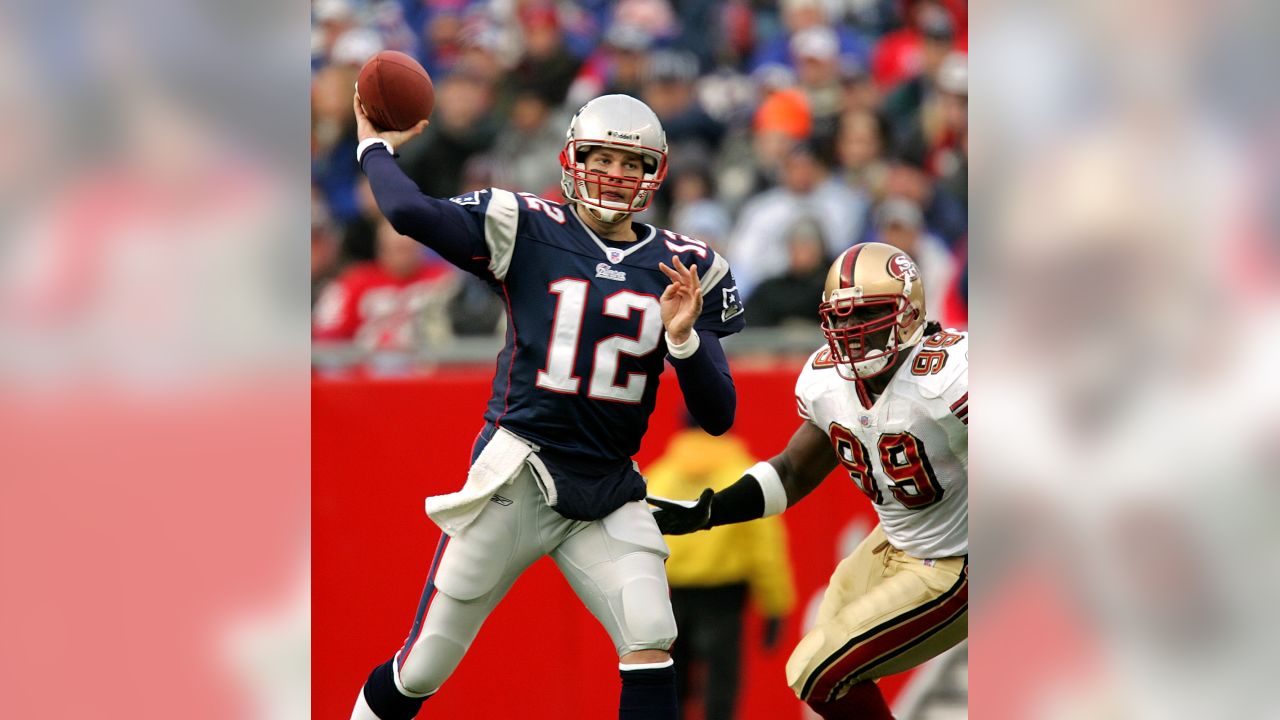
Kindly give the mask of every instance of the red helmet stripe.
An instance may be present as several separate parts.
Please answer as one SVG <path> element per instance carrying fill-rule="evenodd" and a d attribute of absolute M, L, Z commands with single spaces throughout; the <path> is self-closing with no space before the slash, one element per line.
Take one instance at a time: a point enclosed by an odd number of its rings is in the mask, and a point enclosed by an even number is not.
<path fill-rule="evenodd" d="M 846 253 L 840 269 L 840 288 L 848 288 L 852 286 L 853 272 L 856 258 L 865 245 L 859 244 L 849 249 Z"/>

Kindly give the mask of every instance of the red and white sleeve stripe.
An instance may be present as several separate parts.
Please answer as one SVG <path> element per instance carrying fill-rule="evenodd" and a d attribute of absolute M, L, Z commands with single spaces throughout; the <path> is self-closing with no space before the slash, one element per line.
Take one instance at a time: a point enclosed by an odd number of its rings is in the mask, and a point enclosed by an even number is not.
<path fill-rule="evenodd" d="M 967 425 L 967 416 L 968 406 L 967 407 L 968 396 L 967 391 L 963 396 L 950 406 L 951 412 L 962 422 Z"/>

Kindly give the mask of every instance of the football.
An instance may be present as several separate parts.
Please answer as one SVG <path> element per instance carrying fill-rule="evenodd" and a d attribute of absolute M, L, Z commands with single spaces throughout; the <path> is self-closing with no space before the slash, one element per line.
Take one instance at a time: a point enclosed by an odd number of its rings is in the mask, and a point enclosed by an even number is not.
<path fill-rule="evenodd" d="M 400 131 L 410 129 L 421 120 L 429 118 L 434 106 L 434 89 L 432 81 L 423 67 L 409 55 L 396 51 L 382 51 L 370 58 L 360 70 L 356 87 L 357 95 L 369 119 L 380 129 Z"/>

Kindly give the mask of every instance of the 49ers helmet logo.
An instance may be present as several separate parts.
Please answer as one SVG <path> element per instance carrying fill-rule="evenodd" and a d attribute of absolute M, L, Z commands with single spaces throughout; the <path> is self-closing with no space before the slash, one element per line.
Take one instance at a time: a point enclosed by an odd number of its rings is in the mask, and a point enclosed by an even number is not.
<path fill-rule="evenodd" d="M 898 253 L 889 258 L 887 265 L 887 271 L 895 278 L 902 280 L 909 278 L 914 281 L 919 279 L 919 272 L 915 263 L 904 253 Z"/>

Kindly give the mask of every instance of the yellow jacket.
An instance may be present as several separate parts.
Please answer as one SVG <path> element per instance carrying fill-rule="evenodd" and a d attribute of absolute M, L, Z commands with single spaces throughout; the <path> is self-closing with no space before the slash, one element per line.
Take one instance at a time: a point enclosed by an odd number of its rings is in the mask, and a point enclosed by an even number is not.
<path fill-rule="evenodd" d="M 795 587 L 787 547 L 786 530 L 778 516 L 748 522 L 722 526 L 686 535 L 665 537 L 671 553 L 666 565 L 670 586 L 684 588 L 705 587 L 745 582 L 749 584 L 753 600 L 764 615 L 776 617 L 787 614 L 795 604 Z M 706 486 L 719 491 L 737 481 L 743 472 L 755 462 L 742 441 L 732 436 L 713 437 L 697 429 L 679 431 L 673 436 L 664 454 L 644 472 L 650 494 L 680 500 L 695 500 Z"/>

